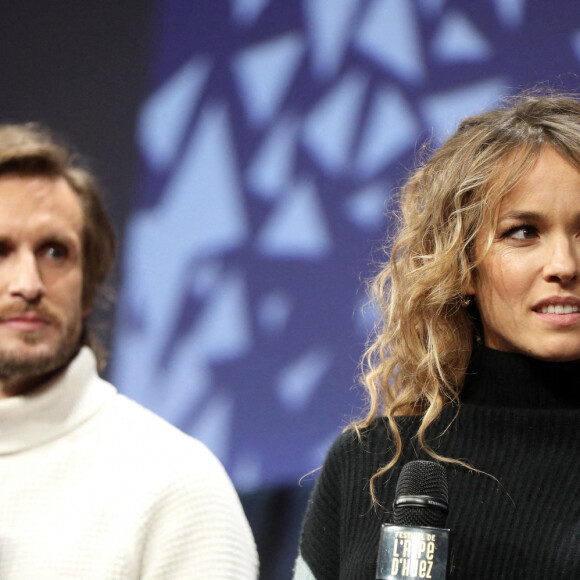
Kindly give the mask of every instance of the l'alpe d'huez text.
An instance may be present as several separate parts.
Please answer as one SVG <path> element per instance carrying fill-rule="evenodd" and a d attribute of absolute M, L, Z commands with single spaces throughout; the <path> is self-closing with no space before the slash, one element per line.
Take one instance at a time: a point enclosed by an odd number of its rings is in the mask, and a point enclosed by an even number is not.
<path fill-rule="evenodd" d="M 436 539 L 436 535 L 420 532 L 396 532 L 394 541 L 390 574 L 395 578 L 423 578 L 427 579 L 431 578 L 431 573 L 436 545 L 435 543 Z"/>

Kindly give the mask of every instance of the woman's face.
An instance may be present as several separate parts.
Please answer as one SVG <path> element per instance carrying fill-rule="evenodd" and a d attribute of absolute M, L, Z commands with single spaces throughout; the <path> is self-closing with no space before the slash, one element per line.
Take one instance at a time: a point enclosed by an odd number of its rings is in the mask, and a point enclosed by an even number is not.
<path fill-rule="evenodd" d="M 567 361 L 580 359 L 580 172 L 551 147 L 542 150 L 536 163 L 528 175 L 505 198 L 500 205 L 497 228 L 490 248 L 480 265 L 476 276 L 467 293 L 474 295 L 482 319 L 485 345 L 498 350 L 521 353 L 545 360 Z M 476 240 L 476 256 L 483 250 L 489 232 L 483 231 Z"/>

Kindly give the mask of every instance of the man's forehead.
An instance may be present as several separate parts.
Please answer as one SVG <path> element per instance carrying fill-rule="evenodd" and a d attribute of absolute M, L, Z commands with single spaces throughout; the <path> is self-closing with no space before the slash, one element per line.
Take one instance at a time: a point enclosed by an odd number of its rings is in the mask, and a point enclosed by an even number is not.
<path fill-rule="evenodd" d="M 82 206 L 79 198 L 65 179 L 59 176 L 25 176 L 8 174 L 0 176 L 0 217 L 14 219 L 19 217 L 30 222 L 46 222 L 55 221 L 54 226 L 67 227 L 81 231 L 83 224 L 83 215 Z"/>

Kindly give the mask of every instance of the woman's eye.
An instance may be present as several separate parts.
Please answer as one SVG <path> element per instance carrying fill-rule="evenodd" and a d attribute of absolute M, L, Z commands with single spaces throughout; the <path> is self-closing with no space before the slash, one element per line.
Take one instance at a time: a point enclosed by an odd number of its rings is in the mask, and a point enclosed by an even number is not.
<path fill-rule="evenodd" d="M 537 229 L 533 226 L 525 225 L 511 228 L 504 233 L 502 237 L 507 238 L 518 240 L 528 240 L 533 238 L 537 236 Z"/>

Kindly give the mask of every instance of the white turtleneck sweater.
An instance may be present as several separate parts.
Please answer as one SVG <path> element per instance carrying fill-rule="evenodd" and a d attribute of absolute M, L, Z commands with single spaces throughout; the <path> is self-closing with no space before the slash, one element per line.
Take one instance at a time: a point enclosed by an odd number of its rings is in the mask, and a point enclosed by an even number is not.
<path fill-rule="evenodd" d="M 85 346 L 65 372 L 36 394 L 0 400 L 0 579 L 5 580 L 109 580 L 256 579 L 258 574 L 257 554 L 252 534 L 233 486 L 222 466 L 205 446 L 117 392 L 113 386 L 98 377 L 94 354 Z"/>

